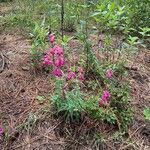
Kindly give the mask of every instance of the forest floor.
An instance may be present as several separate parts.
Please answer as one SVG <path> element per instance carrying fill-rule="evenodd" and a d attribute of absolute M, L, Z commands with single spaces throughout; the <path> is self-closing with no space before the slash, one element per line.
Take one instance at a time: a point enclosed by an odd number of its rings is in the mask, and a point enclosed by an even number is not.
<path fill-rule="evenodd" d="M 134 109 L 134 118 L 127 135 L 122 141 L 113 142 L 113 140 L 108 140 L 98 147 L 92 148 L 91 143 L 88 146 L 88 142 L 80 142 L 78 139 L 80 133 L 82 134 L 85 132 L 75 132 L 74 135 L 70 132 L 70 125 L 68 130 L 62 119 L 54 118 L 49 111 L 47 102 L 54 88 L 53 83 L 48 83 L 50 76 L 34 69 L 31 64 L 30 55 L 29 51 L 31 47 L 31 41 L 18 29 L 12 30 L 0 30 L 0 123 L 6 126 L 5 137 L 0 138 L 0 150 L 49 150 L 47 149 L 55 150 L 62 150 L 66 149 L 71 150 L 93 150 L 97 149 L 106 150 L 116 150 L 114 149 L 123 150 L 150 150 L 150 124 L 144 120 L 143 111 L 146 106 L 150 106 L 150 52 L 141 49 L 134 65 L 134 69 L 129 69 L 129 78 L 128 80 L 130 84 L 132 97 L 131 104 Z M 79 125 L 74 125 L 72 130 L 77 131 L 84 130 L 86 125 L 83 123 Z M 9 8 L 0 5 L 0 14 L 4 14 Z M 39 102 L 37 98 L 40 96 L 45 99 L 45 101 Z M 64 130 L 69 132 L 64 135 L 60 130 Z M 104 128 L 106 134 L 108 130 Z"/>

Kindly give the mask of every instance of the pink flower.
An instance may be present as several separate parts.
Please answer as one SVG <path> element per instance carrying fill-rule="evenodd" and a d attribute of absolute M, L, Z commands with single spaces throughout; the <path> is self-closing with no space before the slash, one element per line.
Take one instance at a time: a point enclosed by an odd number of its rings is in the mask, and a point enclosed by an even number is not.
<path fill-rule="evenodd" d="M 84 71 L 82 67 L 78 67 L 77 71 L 78 73 L 78 79 L 80 80 L 84 80 L 84 73 L 83 75 Z"/>
<path fill-rule="evenodd" d="M 106 71 L 106 77 L 109 79 L 111 79 L 113 75 L 113 71 L 110 69 Z"/>
<path fill-rule="evenodd" d="M 76 76 L 75 72 L 71 71 L 69 71 L 67 76 L 67 80 L 71 80 L 75 78 L 76 78 Z"/>
<path fill-rule="evenodd" d="M 61 55 L 60 57 L 58 57 L 54 64 L 55 64 L 56 67 L 62 67 L 65 63 L 64 59 Z"/>
<path fill-rule="evenodd" d="M 50 43 L 52 43 L 53 44 L 55 40 L 55 37 L 52 33 L 51 35 L 50 33 L 49 38 Z"/>
<path fill-rule="evenodd" d="M 50 48 L 50 51 L 49 51 L 53 56 L 55 53 L 55 49 L 54 48 Z"/>
<path fill-rule="evenodd" d="M 1 126 L 0 129 L 0 137 L 4 132 L 4 130 Z"/>
<path fill-rule="evenodd" d="M 55 68 L 53 71 L 53 75 L 57 77 L 62 77 L 63 74 L 61 69 L 59 68 Z"/>
<path fill-rule="evenodd" d="M 108 90 L 104 90 L 106 91 L 103 91 L 102 97 L 100 98 L 99 103 L 99 107 L 102 107 L 107 105 L 108 103 L 108 101 L 111 96 Z"/>
<path fill-rule="evenodd" d="M 43 65 L 48 66 L 53 64 L 53 63 L 49 56 L 48 55 L 47 53 L 44 57 L 43 61 Z"/>
<path fill-rule="evenodd" d="M 101 99 L 104 101 L 108 101 L 108 100 L 110 97 L 111 96 L 108 90 L 107 90 L 103 91 L 103 93 Z"/>
<path fill-rule="evenodd" d="M 103 93 L 99 101 L 99 107 L 106 106 L 108 103 L 108 101 L 111 96 L 108 90 L 104 90 L 106 91 L 103 91 Z"/>
<path fill-rule="evenodd" d="M 54 48 L 55 50 L 55 54 L 60 55 L 64 54 L 63 53 L 63 49 L 59 46 L 55 46 Z"/>

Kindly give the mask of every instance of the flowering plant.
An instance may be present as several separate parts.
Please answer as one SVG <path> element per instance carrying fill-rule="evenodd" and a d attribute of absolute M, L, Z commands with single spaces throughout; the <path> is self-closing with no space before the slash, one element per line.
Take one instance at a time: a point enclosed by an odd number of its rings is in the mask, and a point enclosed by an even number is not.
<path fill-rule="evenodd" d="M 49 37 L 49 42 L 51 46 L 51 48 L 47 51 L 45 53 L 42 59 L 42 63 L 44 67 L 52 67 L 53 70 L 52 73 L 55 77 L 66 77 L 66 81 L 67 79 L 68 81 L 73 79 L 84 80 L 84 71 L 82 67 L 78 67 L 76 72 L 72 71 L 71 68 L 67 69 L 68 70 L 66 74 L 64 73 L 63 68 L 63 67 L 67 67 L 65 66 L 65 62 L 63 48 L 55 43 L 55 38 L 54 34 L 50 34 Z"/>
<path fill-rule="evenodd" d="M 60 45 L 56 44 L 55 35 L 49 35 L 49 42 L 51 47 L 44 55 L 42 59 L 42 63 L 44 67 L 51 67 L 52 70 L 51 75 L 55 76 L 56 82 L 55 91 L 53 97 L 52 95 L 52 100 L 54 104 L 57 114 L 65 114 L 66 118 L 73 119 L 78 119 L 82 116 L 82 112 L 98 120 L 106 121 L 109 123 L 118 125 L 119 129 L 126 129 L 128 125 L 131 120 L 131 112 L 128 106 L 129 93 L 126 87 L 122 83 L 120 86 L 119 80 L 115 76 L 115 70 L 112 65 L 111 67 L 107 65 L 106 70 L 102 65 L 100 71 L 102 76 L 103 82 L 102 80 L 103 86 L 98 87 L 99 89 L 97 95 L 93 96 L 84 93 L 81 88 L 80 83 L 84 83 L 85 79 L 84 75 L 86 71 L 81 67 L 77 67 L 77 66 L 73 69 L 67 66 L 67 62 L 63 49 Z"/>
<path fill-rule="evenodd" d="M 56 110 L 57 113 L 64 112 L 64 113 L 67 117 L 68 118 L 79 118 L 80 114 L 83 110 L 84 101 L 82 95 L 82 94 L 80 91 L 80 85 L 79 85 L 84 79 L 84 69 L 81 67 L 75 67 L 74 71 L 71 67 L 68 67 L 66 63 L 67 62 L 64 57 L 64 52 L 62 47 L 57 44 L 56 43 L 55 37 L 54 34 L 50 34 L 49 37 L 50 49 L 46 51 L 42 59 L 42 63 L 44 67 L 53 69 L 52 70 L 51 75 L 53 75 L 55 77 L 56 81 L 56 85 L 54 94 L 52 97 L 53 102 L 55 106 Z M 71 88 L 71 84 L 72 86 L 74 88 Z"/>

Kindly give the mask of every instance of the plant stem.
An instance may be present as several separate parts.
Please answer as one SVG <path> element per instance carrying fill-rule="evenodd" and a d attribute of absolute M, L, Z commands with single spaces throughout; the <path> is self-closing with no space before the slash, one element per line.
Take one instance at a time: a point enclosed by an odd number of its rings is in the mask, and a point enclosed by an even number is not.
<path fill-rule="evenodd" d="M 61 26 L 62 36 L 61 34 L 62 38 L 62 42 L 64 38 L 64 0 L 62 0 L 61 3 Z"/>

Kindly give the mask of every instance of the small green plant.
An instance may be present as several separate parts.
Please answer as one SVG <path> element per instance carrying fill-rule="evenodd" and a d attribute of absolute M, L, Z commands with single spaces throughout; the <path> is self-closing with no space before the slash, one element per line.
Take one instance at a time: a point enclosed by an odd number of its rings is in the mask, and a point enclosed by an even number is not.
<path fill-rule="evenodd" d="M 76 20 L 77 18 L 75 9 L 76 9 L 73 3 L 67 3 L 65 6 L 66 10 L 65 8 L 64 24 L 64 29 L 65 31 L 72 32 L 76 30 Z"/>
<path fill-rule="evenodd" d="M 130 106 L 129 108 L 129 91 L 126 84 L 118 86 L 119 82 L 114 80 L 110 81 L 105 81 L 106 85 L 107 83 L 106 87 L 109 87 L 109 94 L 108 91 L 105 91 L 103 92 L 99 102 L 97 100 L 98 98 L 98 96 L 94 97 L 90 97 L 86 106 L 87 106 L 87 109 L 86 109 L 91 116 L 98 120 L 106 121 L 107 122 L 111 124 L 117 124 L 120 130 L 126 130 L 132 119 L 132 110 Z M 112 99 L 106 102 L 108 103 L 103 103 L 105 102 L 105 98 L 104 95 L 107 95 L 107 92 L 109 97 L 111 96 L 111 98 Z M 110 96 L 110 92 L 111 94 Z M 99 106 L 98 104 L 99 103 Z"/>
<path fill-rule="evenodd" d="M 64 89 L 63 90 L 64 85 L 61 83 L 59 83 L 63 81 L 61 79 L 57 81 L 56 82 L 56 90 L 54 96 L 53 95 L 52 100 L 56 108 L 57 114 L 62 113 L 63 113 L 66 119 L 77 120 L 79 120 L 81 116 L 81 115 L 84 111 L 84 106 L 85 104 L 82 93 L 81 92 L 79 87 L 74 87 L 74 89 L 67 91 Z M 57 88 L 58 87 L 60 88 Z"/>
<path fill-rule="evenodd" d="M 145 119 L 149 121 L 150 121 L 150 108 L 146 107 L 148 108 L 145 108 L 143 112 L 144 114 Z"/>
<path fill-rule="evenodd" d="M 43 96 L 38 96 L 37 95 L 36 100 L 41 104 L 45 102 L 45 97 Z"/>
<path fill-rule="evenodd" d="M 46 42 L 46 37 L 48 33 L 48 31 L 45 26 L 44 23 L 45 23 L 45 19 L 43 19 L 43 21 L 40 26 L 36 21 L 34 27 L 32 34 L 30 33 L 31 38 L 33 38 L 32 46 L 30 51 L 31 57 L 32 62 L 34 66 L 37 66 L 38 65 L 41 58 L 43 54 L 43 50 L 46 46 L 47 45 Z"/>
<path fill-rule="evenodd" d="M 143 46 L 145 49 L 147 45 L 148 46 L 150 34 L 150 28 L 148 27 L 144 27 L 139 29 L 142 31 L 139 31 L 140 36 L 141 34 L 140 45 Z"/>
<path fill-rule="evenodd" d="M 109 2 L 109 3 L 108 5 L 107 1 L 102 1 L 104 2 L 100 2 L 97 4 L 97 8 L 96 10 L 91 16 L 91 18 L 93 18 L 97 24 L 97 28 L 99 31 L 100 32 L 108 30 L 110 30 L 110 29 L 115 31 L 119 29 L 120 30 L 122 30 L 125 23 L 125 20 L 126 18 L 124 14 L 125 14 L 125 7 L 117 6 L 116 2 Z"/>
<path fill-rule="evenodd" d="M 35 26 L 34 24 L 34 28 L 31 34 L 30 33 L 31 37 L 35 40 L 33 41 L 36 46 L 40 46 L 38 45 L 44 46 L 46 44 L 45 41 L 46 36 L 48 32 L 48 28 L 47 30 L 44 24 L 45 22 L 45 18 L 44 18 L 42 23 L 40 25 L 36 22 L 34 22 Z"/>
<path fill-rule="evenodd" d="M 36 124 L 39 118 L 35 115 L 37 114 L 30 113 L 28 117 L 22 125 L 21 123 L 21 127 L 25 129 L 25 130 L 29 132 L 29 131 L 33 130 L 33 128 Z"/>

